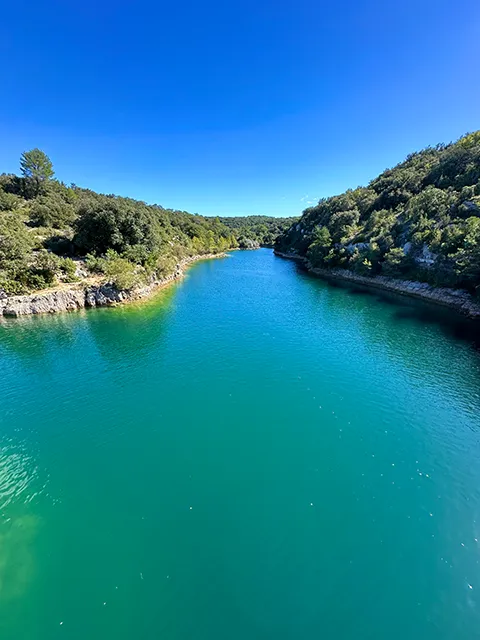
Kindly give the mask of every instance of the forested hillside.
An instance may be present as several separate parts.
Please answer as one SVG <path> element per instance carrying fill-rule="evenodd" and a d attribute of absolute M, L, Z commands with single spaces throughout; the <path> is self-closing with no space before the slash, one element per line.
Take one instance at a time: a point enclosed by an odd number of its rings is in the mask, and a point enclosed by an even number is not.
<path fill-rule="evenodd" d="M 385 171 L 366 186 L 350 190 L 342 194 L 321 200 L 316 206 L 306 209 L 298 222 L 293 224 L 276 242 L 275 250 L 307 257 L 313 267 L 345 267 L 363 275 L 385 275 L 419 280 L 445 286 L 463 287 L 478 294 L 480 283 L 480 130 L 461 138 L 455 143 L 428 148 L 408 156 L 405 161 Z"/>
<path fill-rule="evenodd" d="M 240 248 L 253 248 L 256 246 L 265 246 L 272 247 L 279 235 L 285 232 L 298 218 L 292 217 L 286 218 L 275 217 L 256 215 L 241 217 L 220 217 L 220 221 L 232 230 L 236 237 Z"/>
<path fill-rule="evenodd" d="M 190 256 L 221 252 L 237 245 L 235 234 L 217 219 L 210 219 L 180 211 L 175 211 L 127 198 L 100 194 L 73 185 L 68 186 L 54 179 L 52 163 L 44 153 L 36 149 L 22 155 L 21 164 L 22 176 L 0 175 L 0 294 L 16 294 L 41 289 L 63 282 L 78 281 L 79 264 L 91 274 L 98 274 L 121 288 L 130 288 L 156 277 L 160 278 L 171 273 L 180 260 Z M 78 257 L 87 257 L 79 263 Z"/>

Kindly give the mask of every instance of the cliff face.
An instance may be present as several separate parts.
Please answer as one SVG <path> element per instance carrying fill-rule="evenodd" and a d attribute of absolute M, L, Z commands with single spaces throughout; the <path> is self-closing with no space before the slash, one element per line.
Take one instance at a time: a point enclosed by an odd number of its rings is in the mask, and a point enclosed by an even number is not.
<path fill-rule="evenodd" d="M 23 315 L 73 310 L 85 307 L 85 290 L 81 289 L 73 290 L 67 290 L 55 291 L 44 293 L 5 297 L 4 299 L 0 299 L 0 315 L 16 317 Z"/>
<path fill-rule="evenodd" d="M 87 307 L 104 306 L 111 305 L 139 297 L 139 291 L 120 291 L 111 285 L 102 285 L 87 288 L 81 287 L 38 293 L 20 296 L 7 297 L 0 301 L 0 315 L 14 317 L 26 315 L 72 311 Z"/>
<path fill-rule="evenodd" d="M 149 295 L 156 289 L 182 277 L 186 266 L 197 260 L 219 257 L 226 254 L 208 254 L 185 259 L 176 265 L 175 271 L 170 275 L 162 279 L 154 280 L 143 287 L 130 290 L 119 290 L 110 283 L 92 286 L 87 286 L 80 283 L 67 288 L 16 296 L 8 296 L 0 297 L 0 316 L 18 317 L 25 315 L 63 312 L 98 306 L 110 306 L 143 298 Z"/>

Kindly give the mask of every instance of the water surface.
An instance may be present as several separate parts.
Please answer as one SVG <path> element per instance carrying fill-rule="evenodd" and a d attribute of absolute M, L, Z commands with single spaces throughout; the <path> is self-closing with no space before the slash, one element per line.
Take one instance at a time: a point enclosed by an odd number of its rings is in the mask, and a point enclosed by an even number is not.
<path fill-rule="evenodd" d="M 480 361 L 469 326 L 438 309 L 338 288 L 300 273 L 294 263 L 275 258 L 269 249 L 252 252 L 233 252 L 229 257 L 195 264 L 185 280 L 143 305 L 5 322 L 0 325 L 0 634 L 1 640 L 112 639 L 220 640 L 269 639 L 469 640 L 480 637 Z"/>

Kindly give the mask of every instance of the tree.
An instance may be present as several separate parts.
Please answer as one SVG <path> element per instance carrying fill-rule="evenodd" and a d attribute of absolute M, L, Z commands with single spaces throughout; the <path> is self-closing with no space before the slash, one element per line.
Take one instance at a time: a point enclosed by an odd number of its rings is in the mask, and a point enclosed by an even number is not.
<path fill-rule="evenodd" d="M 143 246 L 147 252 L 158 250 L 162 238 L 158 218 L 155 214 L 153 209 L 142 203 L 136 203 L 127 199 L 98 196 L 97 198 L 85 199 L 78 208 L 78 217 L 75 223 L 75 230 L 74 243 L 82 251 L 103 254 L 109 249 L 122 253 L 134 246 Z"/>
<path fill-rule="evenodd" d="M 52 162 L 44 152 L 37 148 L 22 153 L 20 160 L 20 166 L 22 174 L 27 184 L 35 197 L 40 192 L 44 184 L 54 176 L 54 172 Z"/>
<path fill-rule="evenodd" d="M 307 258 L 313 266 L 323 266 L 325 258 L 328 254 L 332 244 L 331 236 L 329 230 L 323 226 L 318 226 L 315 230 L 313 236 L 314 239 L 307 252 Z"/>
<path fill-rule="evenodd" d="M 401 276 L 408 269 L 408 258 L 403 249 L 399 247 L 391 248 L 385 255 L 382 265 L 382 273 L 388 276 L 397 277 Z"/>
<path fill-rule="evenodd" d="M 53 191 L 47 195 L 38 197 L 33 200 L 30 212 L 30 219 L 33 224 L 37 226 L 52 227 L 60 229 L 67 227 L 72 224 L 76 217 L 74 207 Z"/>
<path fill-rule="evenodd" d="M 5 214 L 3 212 L 0 216 L 0 268 L 3 262 L 19 260 L 23 260 L 29 255 L 33 248 L 34 244 L 34 239 L 21 219 L 14 214 Z"/>

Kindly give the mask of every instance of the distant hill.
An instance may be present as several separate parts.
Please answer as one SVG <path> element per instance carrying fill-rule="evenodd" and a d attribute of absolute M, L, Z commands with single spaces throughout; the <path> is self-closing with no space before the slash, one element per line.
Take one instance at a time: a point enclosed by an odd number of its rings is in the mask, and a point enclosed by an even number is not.
<path fill-rule="evenodd" d="M 240 247 L 250 248 L 254 246 L 273 246 L 278 236 L 285 232 L 298 218 L 291 217 L 285 218 L 255 215 L 241 217 L 220 217 L 219 220 L 234 232 Z"/>
<path fill-rule="evenodd" d="M 306 256 L 313 267 L 338 267 L 347 268 L 363 275 L 383 275 L 420 280 L 437 285 L 460 287 L 479 292 L 480 282 L 480 130 L 464 136 L 452 144 L 441 144 L 409 155 L 405 161 L 385 171 L 364 187 L 349 190 L 342 194 L 320 200 L 318 204 L 305 210 L 301 218 L 278 238 L 275 244 L 276 251 Z"/>

